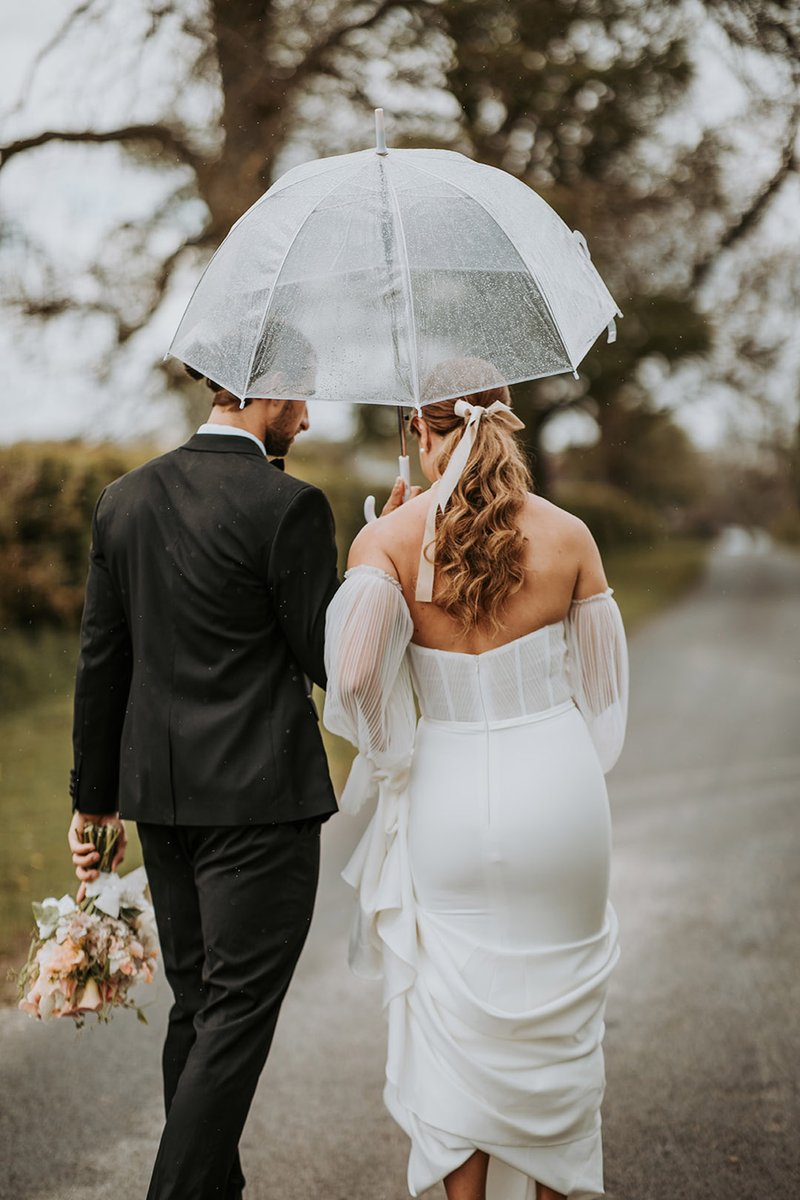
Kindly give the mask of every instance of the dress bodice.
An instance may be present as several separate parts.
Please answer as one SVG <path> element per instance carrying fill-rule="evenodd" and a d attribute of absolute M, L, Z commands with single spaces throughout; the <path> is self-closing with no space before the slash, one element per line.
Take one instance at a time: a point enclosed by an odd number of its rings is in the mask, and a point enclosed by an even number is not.
<path fill-rule="evenodd" d="M 409 644 L 408 653 L 413 683 L 422 715 L 431 720 L 465 723 L 491 723 L 511 720 L 550 709 L 570 699 L 572 692 L 567 673 L 567 649 L 564 621 L 540 628 L 497 648 L 477 654 L 444 651 Z"/>
<path fill-rule="evenodd" d="M 373 565 L 362 565 L 349 570 L 327 613 L 325 657 L 328 681 L 324 719 L 327 729 L 350 740 L 359 751 L 340 802 L 342 807 L 356 812 L 379 775 L 400 779 L 411 763 L 417 722 L 413 694 L 415 690 L 423 716 L 431 720 L 486 726 L 531 716 L 573 701 L 585 719 L 604 770 L 609 770 L 619 755 L 624 735 L 627 708 L 628 668 L 624 628 L 610 589 L 586 599 L 573 600 L 565 620 L 539 628 L 509 643 L 477 655 L 422 647 L 412 643 L 414 624 L 398 580 Z"/>

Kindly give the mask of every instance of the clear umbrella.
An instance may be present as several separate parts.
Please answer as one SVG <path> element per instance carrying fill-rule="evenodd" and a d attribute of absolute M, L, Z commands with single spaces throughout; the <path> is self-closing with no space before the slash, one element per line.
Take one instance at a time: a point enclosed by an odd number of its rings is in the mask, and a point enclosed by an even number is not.
<path fill-rule="evenodd" d="M 208 265 L 186 309 L 168 352 L 242 398 L 265 397 L 421 406 L 491 386 L 574 371 L 603 329 L 613 341 L 613 317 L 621 313 L 592 263 L 582 234 L 571 231 L 548 205 L 518 178 L 450 151 L 430 149 L 386 150 L 381 109 L 376 149 L 311 162 L 288 171 L 235 224 Z M 491 381 L 485 375 L 487 362 L 493 367 Z"/>

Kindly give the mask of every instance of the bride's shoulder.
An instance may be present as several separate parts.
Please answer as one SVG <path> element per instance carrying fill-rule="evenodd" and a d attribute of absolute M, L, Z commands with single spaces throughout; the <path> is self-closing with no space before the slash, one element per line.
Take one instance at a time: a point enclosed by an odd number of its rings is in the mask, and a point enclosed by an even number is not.
<path fill-rule="evenodd" d="M 550 532 L 560 540 L 566 540 L 578 546 L 593 538 L 585 523 L 571 512 L 540 496 L 530 493 L 528 496 L 523 518 L 527 524 L 535 525 L 539 533 Z"/>
<path fill-rule="evenodd" d="M 378 568 L 393 577 L 399 579 L 399 575 L 386 534 L 384 523 L 391 517 L 383 517 L 365 525 L 356 536 L 350 548 L 347 561 L 347 569 L 365 566 Z"/>

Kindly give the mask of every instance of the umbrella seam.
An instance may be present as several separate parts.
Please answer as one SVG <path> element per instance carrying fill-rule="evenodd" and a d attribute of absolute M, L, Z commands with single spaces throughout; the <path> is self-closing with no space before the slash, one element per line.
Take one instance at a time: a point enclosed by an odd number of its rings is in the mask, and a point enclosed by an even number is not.
<path fill-rule="evenodd" d="M 452 187 L 477 204 L 484 210 L 511 246 L 514 252 L 533 280 L 541 296 L 553 323 L 554 329 L 560 341 L 564 352 L 573 372 L 578 368 L 573 360 L 549 300 L 534 271 L 525 261 L 510 235 L 506 230 L 500 220 L 487 206 L 483 201 L 455 182 L 427 169 L 412 163 L 407 163 L 411 170 L 416 170 L 448 186 Z"/>
<path fill-rule="evenodd" d="M 418 365 L 418 352 L 415 309 L 410 274 L 410 267 L 408 261 L 408 254 L 403 222 L 395 188 L 386 170 L 386 180 L 391 194 L 399 232 L 400 248 L 401 271 L 408 300 L 410 320 L 412 385 L 414 390 L 415 407 L 419 410 L 421 406 Z"/>
<path fill-rule="evenodd" d="M 244 398 L 247 398 L 251 375 L 260 339 L 264 330 L 271 309 L 281 273 L 288 257 L 293 247 L 305 226 L 323 202 L 348 180 L 343 179 L 338 181 L 321 197 L 315 202 L 300 224 L 290 240 L 275 274 L 272 287 L 265 311 L 259 326 L 248 365 L 245 380 Z M 356 171 L 356 177 L 362 172 Z"/>

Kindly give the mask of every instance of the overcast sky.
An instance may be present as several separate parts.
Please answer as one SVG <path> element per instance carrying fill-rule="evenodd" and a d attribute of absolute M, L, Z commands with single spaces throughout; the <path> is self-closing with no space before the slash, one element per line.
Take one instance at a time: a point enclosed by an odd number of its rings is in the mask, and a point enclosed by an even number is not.
<path fill-rule="evenodd" d="M 100 320 L 32 327 L 23 332 L 9 325 L 0 328 L 4 381 L 0 441 L 45 437 L 159 435 L 166 444 L 181 436 L 181 413 L 170 400 L 154 403 L 144 364 L 163 355 L 195 281 L 192 274 L 180 278 L 160 316 L 121 353 L 113 351 L 107 324 Z M 96 149 L 54 147 L 38 154 L 35 170 L 20 156 L 0 176 L 0 204 L 6 217 L 32 221 L 41 237 L 67 264 L 74 259 L 76 273 L 106 229 L 123 217 L 132 221 L 148 213 L 164 184 L 163 176 L 131 165 L 117 149 L 103 148 L 105 166 L 98 172 Z M 0 43 L 0 112 L 7 113 L 15 101 L 35 53 L 64 19 L 65 0 L 25 0 L 24 4 L 4 5 Z M 696 113 L 707 123 L 732 125 L 748 99 L 709 37 L 698 54 L 702 69 L 689 105 L 682 110 L 680 137 L 687 138 L 687 114 Z M 681 374 L 664 384 L 663 395 L 675 404 L 683 422 L 700 444 L 714 444 L 725 427 L 731 398 L 710 386 L 688 407 L 680 403 L 689 378 Z M 769 217 L 775 241 L 796 242 L 800 228 L 800 209 L 797 190 L 784 196 Z M 342 435 L 348 428 L 347 407 L 317 403 L 310 408 L 313 428 L 326 435 Z M 571 414 L 552 430 L 553 446 L 587 433 L 587 419 Z M 87 363 L 107 350 L 114 359 L 108 382 L 98 383 Z"/>

